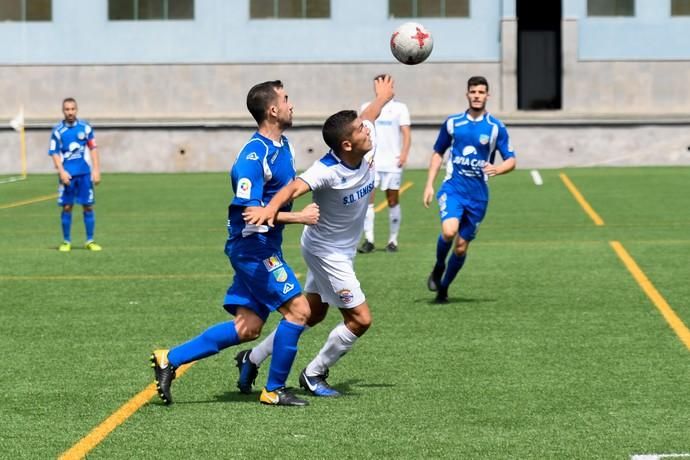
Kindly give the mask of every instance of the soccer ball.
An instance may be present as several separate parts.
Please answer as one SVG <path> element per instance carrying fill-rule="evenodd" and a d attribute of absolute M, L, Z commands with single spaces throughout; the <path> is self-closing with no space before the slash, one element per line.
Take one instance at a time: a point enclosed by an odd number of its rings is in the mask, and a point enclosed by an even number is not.
<path fill-rule="evenodd" d="M 420 24 L 412 22 L 408 22 L 403 24 L 396 29 L 392 35 L 390 41 L 391 52 L 395 58 L 403 64 L 412 65 L 419 64 L 428 58 L 432 51 L 433 47 L 433 39 L 431 34 L 425 27 Z"/>

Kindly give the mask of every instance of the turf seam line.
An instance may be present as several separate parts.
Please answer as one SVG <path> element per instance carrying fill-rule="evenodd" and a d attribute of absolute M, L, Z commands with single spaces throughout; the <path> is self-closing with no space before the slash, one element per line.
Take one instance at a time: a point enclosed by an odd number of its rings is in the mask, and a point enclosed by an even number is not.
<path fill-rule="evenodd" d="M 686 347 L 690 351 L 690 331 L 664 298 L 659 292 L 620 242 L 616 241 L 610 241 L 609 243 L 631 274 L 640 287 L 660 312 L 669 325 Z"/>
<path fill-rule="evenodd" d="M 400 189 L 399 191 L 399 195 L 401 195 L 408 189 L 413 186 L 413 182 L 409 181 L 405 183 L 404 183 Z M 381 211 L 387 207 L 387 200 L 383 200 L 382 202 L 378 204 L 375 208 L 375 212 L 377 212 L 377 213 Z"/>
<path fill-rule="evenodd" d="M 11 203 L 4 205 L 0 205 L 0 209 L 7 209 L 17 207 L 24 205 L 31 204 L 57 198 L 58 194 L 51 194 L 34 198 Z"/>
<path fill-rule="evenodd" d="M 587 215 L 591 218 L 596 226 L 604 226 L 604 222 L 603 220 L 590 205 L 574 184 L 568 177 L 565 173 L 560 173 L 559 175 L 561 179 L 573 196 L 583 209 Z"/>
<path fill-rule="evenodd" d="M 68 450 L 59 456 L 58 460 L 67 460 L 82 459 L 115 429 L 124 422 L 144 405 L 153 397 L 157 395 L 156 384 L 152 383 L 122 406 Z M 177 378 L 181 377 L 195 362 L 183 365 L 176 370 Z"/>

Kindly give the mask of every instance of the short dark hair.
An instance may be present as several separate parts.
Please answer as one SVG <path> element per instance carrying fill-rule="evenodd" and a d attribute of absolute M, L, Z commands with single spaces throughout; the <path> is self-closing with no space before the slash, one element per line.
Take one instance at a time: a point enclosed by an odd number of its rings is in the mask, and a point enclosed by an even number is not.
<path fill-rule="evenodd" d="M 358 115 L 356 111 L 352 110 L 344 110 L 331 115 L 325 122 L 322 129 L 322 135 L 325 142 L 335 153 L 340 153 L 341 147 L 341 143 L 350 136 L 353 130 L 352 124 Z"/>
<path fill-rule="evenodd" d="M 489 90 L 489 86 L 488 82 L 486 78 L 482 76 L 473 76 L 468 79 L 467 84 L 468 91 L 470 87 L 473 86 L 483 85 L 486 86 L 487 91 Z"/>
<path fill-rule="evenodd" d="M 64 107 L 65 103 L 69 102 L 73 102 L 76 105 L 78 105 L 76 100 L 72 97 L 66 97 L 62 102 L 62 107 Z"/>
<path fill-rule="evenodd" d="M 275 91 L 283 87 L 283 83 L 279 80 L 274 80 L 257 84 L 250 89 L 247 95 L 247 99 L 246 103 L 249 111 L 258 124 L 260 124 L 266 119 L 269 106 L 274 102 L 277 96 Z"/>

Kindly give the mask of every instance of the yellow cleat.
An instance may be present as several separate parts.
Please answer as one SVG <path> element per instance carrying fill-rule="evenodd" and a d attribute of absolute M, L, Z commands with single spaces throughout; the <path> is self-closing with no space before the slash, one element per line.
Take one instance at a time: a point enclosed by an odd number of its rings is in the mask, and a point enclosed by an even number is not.
<path fill-rule="evenodd" d="M 93 241 L 90 241 L 85 244 L 85 248 L 88 250 L 93 251 L 101 251 L 102 249 L 102 247 Z"/>
<path fill-rule="evenodd" d="M 283 387 L 284 388 L 279 388 L 273 391 L 268 391 L 264 387 L 260 397 L 260 403 L 268 405 L 295 406 L 308 406 L 308 401 L 303 400 L 294 395 L 291 391 Z"/>
<path fill-rule="evenodd" d="M 71 250 L 71 243 L 66 241 L 59 245 L 58 250 L 61 252 L 70 252 Z"/>

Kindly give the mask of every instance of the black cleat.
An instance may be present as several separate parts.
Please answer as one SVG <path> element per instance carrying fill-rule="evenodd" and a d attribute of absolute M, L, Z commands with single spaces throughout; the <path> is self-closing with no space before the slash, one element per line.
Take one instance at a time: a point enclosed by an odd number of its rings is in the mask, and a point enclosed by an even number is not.
<path fill-rule="evenodd" d="M 156 387 L 158 394 L 164 404 L 168 405 L 173 402 L 170 389 L 172 380 L 174 380 L 176 376 L 175 368 L 169 363 L 167 358 L 168 350 L 155 350 L 150 357 L 151 365 L 153 367 L 154 371 Z"/>
<path fill-rule="evenodd" d="M 239 370 L 239 377 L 237 383 L 237 388 L 244 394 L 251 394 L 253 385 L 258 374 L 258 367 L 248 359 L 251 352 L 251 349 L 239 351 L 235 358 L 237 364 L 236 365 Z"/>
<path fill-rule="evenodd" d="M 448 288 L 439 286 L 436 297 L 435 298 L 434 303 L 439 304 L 445 304 L 449 302 L 448 295 Z"/>
<path fill-rule="evenodd" d="M 438 291 L 441 284 L 442 277 L 446 267 L 441 267 L 435 266 L 428 278 L 427 282 L 427 286 L 430 291 L 434 292 Z"/>
<path fill-rule="evenodd" d="M 310 376 L 306 376 L 306 368 L 300 374 L 299 379 L 299 383 L 301 387 L 314 396 L 325 397 L 337 397 L 341 395 L 338 391 L 331 387 L 326 380 L 328 376 L 328 370 L 324 375 Z"/>
<path fill-rule="evenodd" d="M 271 391 L 267 391 L 266 388 L 263 389 L 260 398 L 260 402 L 267 405 L 286 406 L 305 406 L 310 405 L 308 401 L 300 399 L 292 393 L 289 389 L 284 387 Z"/>
<path fill-rule="evenodd" d="M 398 245 L 394 242 L 389 242 L 387 246 L 386 247 L 386 251 L 389 252 L 398 252 Z"/>
<path fill-rule="evenodd" d="M 365 240 L 362 244 L 357 250 L 358 253 L 364 254 L 373 252 L 375 249 L 375 247 L 373 243 L 368 241 L 369 240 Z"/>

